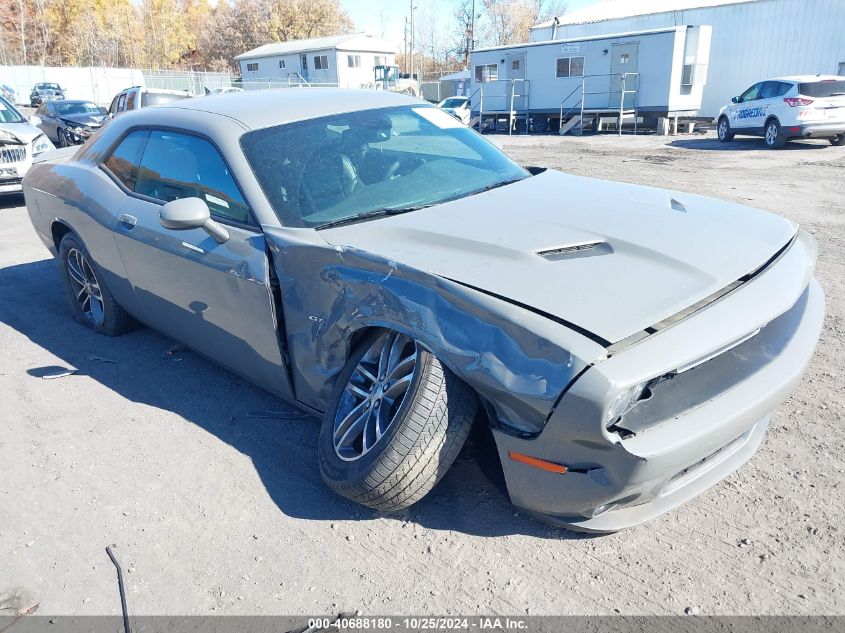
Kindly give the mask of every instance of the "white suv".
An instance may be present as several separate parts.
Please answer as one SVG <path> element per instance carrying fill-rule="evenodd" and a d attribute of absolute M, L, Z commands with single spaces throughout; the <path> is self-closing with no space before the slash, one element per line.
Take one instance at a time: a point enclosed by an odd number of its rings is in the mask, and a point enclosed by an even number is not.
<path fill-rule="evenodd" d="M 145 107 L 161 105 L 168 102 L 180 99 L 190 98 L 191 94 L 186 91 L 146 88 L 139 86 L 135 86 L 126 89 L 117 94 L 111 102 L 108 113 L 112 118 L 120 113 Z"/>
<path fill-rule="evenodd" d="M 732 104 L 721 108 L 717 121 L 718 139 L 723 142 L 731 141 L 735 134 L 762 136 L 767 146 L 773 148 L 782 147 L 787 140 L 794 138 L 828 138 L 833 145 L 845 146 L 845 77 L 814 75 L 776 78 L 754 84 L 739 96 L 732 99 Z"/>

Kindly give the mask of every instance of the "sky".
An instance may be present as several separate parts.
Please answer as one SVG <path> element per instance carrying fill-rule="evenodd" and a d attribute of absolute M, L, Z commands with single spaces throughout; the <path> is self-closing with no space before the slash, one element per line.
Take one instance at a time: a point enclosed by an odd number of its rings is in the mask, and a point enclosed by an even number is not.
<path fill-rule="evenodd" d="M 411 0 L 341 0 L 341 4 L 347 11 L 354 22 L 357 30 L 381 37 L 394 44 L 401 50 L 404 39 L 404 23 L 409 14 Z M 454 7 L 458 4 L 458 0 L 414 0 L 417 10 L 415 14 L 418 18 L 422 15 L 433 15 L 437 23 L 443 25 L 443 29 L 451 31 Z M 566 0 L 567 10 L 572 11 L 596 2 L 598 0 Z M 477 7 L 481 5 L 481 0 L 477 0 Z"/>

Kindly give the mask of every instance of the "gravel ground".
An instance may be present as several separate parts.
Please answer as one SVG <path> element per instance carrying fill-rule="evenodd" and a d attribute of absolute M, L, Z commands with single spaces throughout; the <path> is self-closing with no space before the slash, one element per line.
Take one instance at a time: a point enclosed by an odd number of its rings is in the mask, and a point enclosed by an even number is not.
<path fill-rule="evenodd" d="M 188 352 L 165 353 L 173 343 L 147 328 L 113 340 L 93 334 L 71 320 L 63 302 L 56 267 L 33 233 L 20 197 L 0 199 L 0 561 L 0 600 L 17 588 L 21 603 L 38 603 L 41 614 L 119 614 L 115 574 L 103 548 L 115 542 L 127 573 L 129 610 L 133 614 L 311 614 L 360 610 L 366 613 L 655 614 L 845 614 L 845 507 L 843 454 L 845 272 L 842 186 L 845 181 L 845 150 L 820 142 L 792 143 L 783 151 L 768 151 L 756 140 L 721 146 L 709 136 L 601 138 L 505 137 L 504 149 L 525 164 L 544 165 L 575 173 L 705 194 L 765 208 L 802 224 L 819 240 L 818 275 L 827 295 L 828 311 L 819 350 L 796 393 L 776 411 L 763 448 L 747 466 L 695 500 L 640 528 L 604 537 L 588 537 L 549 527 L 517 513 L 483 471 L 484 457 L 470 445 L 434 492 L 402 516 L 381 518 L 330 493 L 321 482 L 315 463 L 317 420 L 301 416 L 267 394 Z M 51 367 L 78 367 L 75 375 L 51 381 L 39 378 Z M 285 412 L 286 418 L 264 419 L 249 416 L 262 411 Z"/>

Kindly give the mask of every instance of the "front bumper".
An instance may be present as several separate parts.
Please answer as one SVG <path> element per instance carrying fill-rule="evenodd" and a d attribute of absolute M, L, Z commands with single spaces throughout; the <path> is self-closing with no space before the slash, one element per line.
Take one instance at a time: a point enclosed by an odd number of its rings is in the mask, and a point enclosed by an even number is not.
<path fill-rule="evenodd" d="M 801 240 L 782 259 L 739 291 L 644 342 L 592 367 L 569 389 L 539 436 L 525 440 L 497 429 L 493 430 L 511 501 L 519 508 L 551 523 L 586 532 L 611 532 L 641 524 L 691 499 L 736 470 L 755 453 L 765 434 L 770 413 L 794 389 L 813 353 L 822 328 L 824 301 L 822 289 L 810 275 L 812 263 Z M 664 356 L 683 347 L 694 348 L 704 339 L 736 340 L 761 326 L 765 342 L 757 354 L 759 364 L 747 369 L 736 382 L 714 392 L 715 396 L 666 417 L 649 428 L 624 439 L 603 429 L 602 397 L 610 385 L 634 371 L 649 373 L 648 362 L 656 374 L 665 370 Z M 560 474 L 535 468 L 509 458 L 511 451 L 566 465 L 569 471 Z M 717 378 L 710 378 L 703 362 L 696 379 L 703 377 L 713 385 L 730 372 L 719 371 Z M 768 323 L 751 321 L 768 308 L 778 309 Z M 690 393 L 674 393 L 679 403 L 690 397 Z M 754 346 L 754 336 L 742 345 Z"/>
<path fill-rule="evenodd" d="M 18 146 L 0 146 L 0 194 L 13 193 L 17 193 L 22 191 L 22 179 L 31 166 L 33 158 L 29 146 L 25 145 Z M 16 157 L 10 158 L 6 150 L 18 151 L 22 153 L 24 159 L 20 160 Z"/>

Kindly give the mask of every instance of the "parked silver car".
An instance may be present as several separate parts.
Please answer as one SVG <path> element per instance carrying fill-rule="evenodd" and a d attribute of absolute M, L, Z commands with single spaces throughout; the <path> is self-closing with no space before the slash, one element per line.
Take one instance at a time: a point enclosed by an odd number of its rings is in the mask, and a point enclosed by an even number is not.
<path fill-rule="evenodd" d="M 692 195 L 520 167 L 481 136 L 438 108 L 406 96 L 376 91 L 282 90 L 194 98 L 119 116 L 75 154 L 38 162 L 23 181 L 27 206 L 37 234 L 59 260 L 71 307 L 78 318 L 104 334 L 120 334 L 140 320 L 321 418 L 318 461 L 325 483 L 350 499 L 385 512 L 404 508 L 422 498 L 449 469 L 477 416 L 492 432 L 512 502 L 527 512 L 576 529 L 601 532 L 637 525 L 693 497 L 740 467 L 760 446 L 772 410 L 798 382 L 820 335 L 825 300 L 812 274 L 816 252 L 813 238 L 783 218 L 750 208 Z"/>
<path fill-rule="evenodd" d="M 17 193 L 22 190 L 22 181 L 23 177 L 30 167 L 35 156 L 55 148 L 52 144 L 38 128 L 30 124 L 16 108 L 13 104 L 4 98 L 0 97 L 0 194 Z"/>

